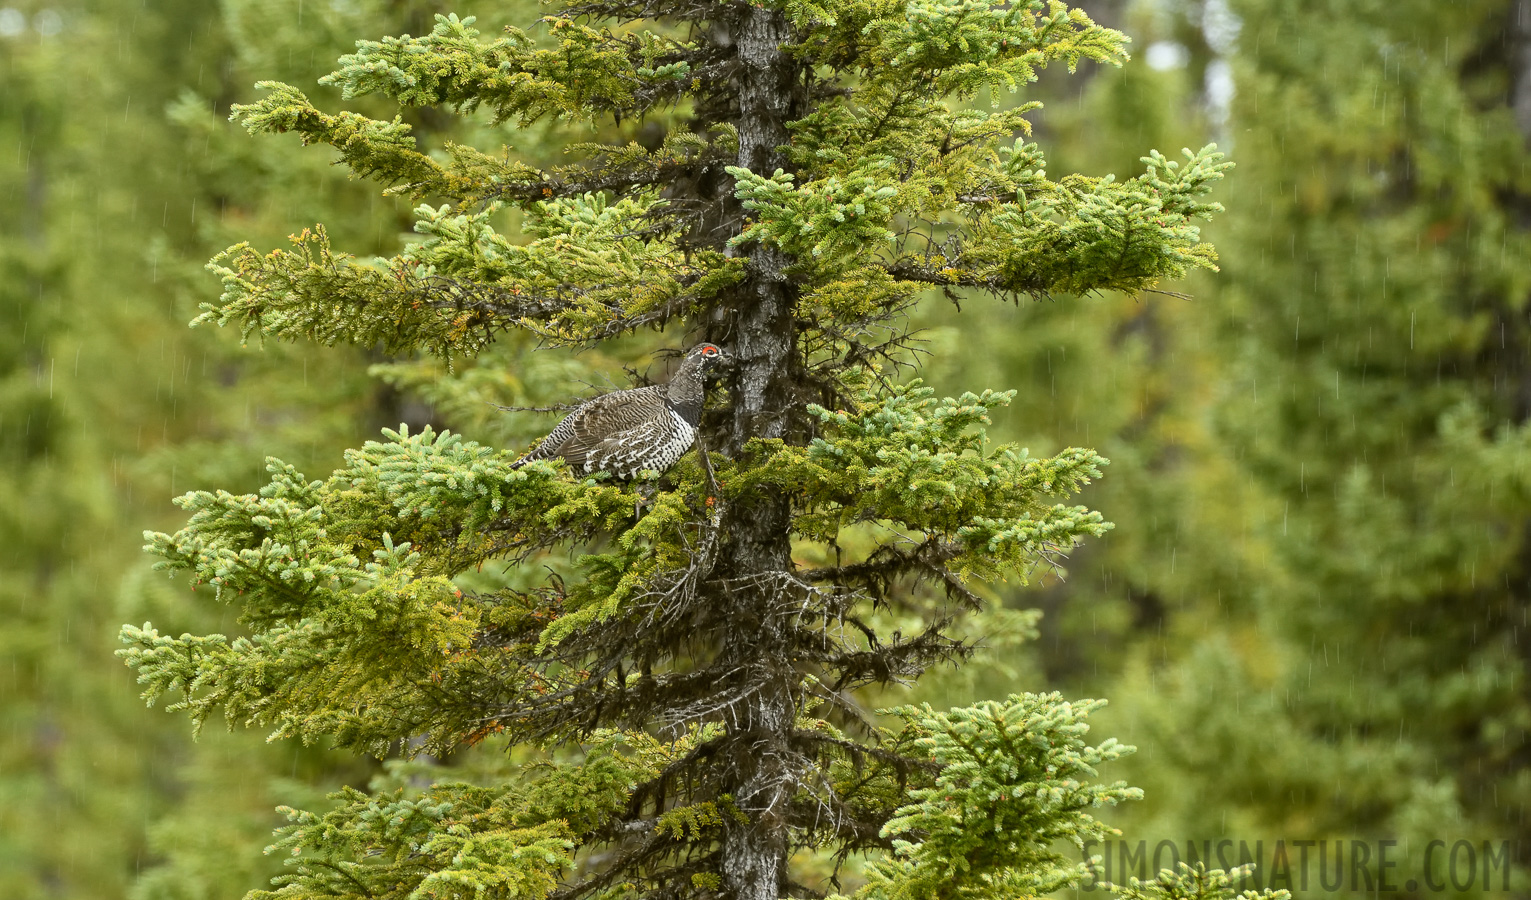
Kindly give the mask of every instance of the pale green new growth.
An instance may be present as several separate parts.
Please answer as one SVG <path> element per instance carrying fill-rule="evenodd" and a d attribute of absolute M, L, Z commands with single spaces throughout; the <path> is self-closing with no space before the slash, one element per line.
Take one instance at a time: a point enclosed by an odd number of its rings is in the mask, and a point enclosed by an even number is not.
<path fill-rule="evenodd" d="M 1071 861 L 1053 847 L 1060 841 L 1078 846 L 1116 832 L 1097 821 L 1086 810 L 1142 797 L 1142 792 L 1122 783 L 1095 785 L 1096 767 L 1134 751 L 1110 738 L 1095 748 L 1085 744 L 1086 718 L 1105 701 L 1067 702 L 1057 693 L 1013 695 L 1005 702 L 988 701 L 969 708 L 938 712 L 927 705 L 894 710 L 918 735 L 912 746 L 941 768 L 934 784 L 909 791 L 909 803 L 884 825 L 883 834 L 894 837 L 894 855 L 873 865 L 866 886 L 855 895 L 862 900 L 930 900 L 934 898 L 1039 896 L 1088 881 L 1090 865 Z"/>
<path fill-rule="evenodd" d="M 421 153 L 405 124 L 321 113 L 296 88 L 271 82 L 261 103 L 235 108 L 235 118 L 254 132 L 298 131 L 306 142 L 330 143 L 352 170 L 415 196 L 447 196 L 483 231 L 498 202 L 517 205 L 535 217 L 544 201 L 612 191 L 641 202 L 609 248 L 598 249 L 597 234 L 559 244 L 558 254 L 633 257 L 602 276 L 566 277 L 557 264 L 536 273 L 489 269 L 455 277 L 432 269 L 429 260 L 462 254 L 463 235 L 432 229 L 449 211 L 422 212 L 424 242 L 375 269 L 331 257 L 327 247 L 263 258 L 244 246 L 230 250 L 224 298 L 206 316 L 278 336 L 400 346 L 398 321 L 439 323 L 420 334 L 432 352 L 477 352 L 508 321 L 558 342 L 583 342 L 690 314 L 740 277 L 738 262 L 674 245 L 655 223 L 653 188 L 709 165 L 728 171 L 751 221 L 727 245 L 764 240 L 795 256 L 821 288 L 853 278 L 854 305 L 820 294 L 819 305 L 844 325 L 875 311 L 900 307 L 913 292 L 929 286 L 977 288 L 1006 296 L 1148 288 L 1197 268 L 1214 268 L 1215 255 L 1191 222 L 1222 207 L 1200 201 L 1229 166 L 1211 145 L 1175 164 L 1154 151 L 1146 174 L 1126 181 L 1075 176 L 1049 181 L 1040 151 L 1009 136 L 1028 132 L 1027 105 L 1011 110 L 950 109 L 943 98 L 1022 87 L 1048 62 L 1122 61 L 1125 38 L 1057 2 L 995 5 L 983 0 L 927 0 L 906 5 L 883 1 L 788 10 L 804 32 L 797 53 L 833 70 L 830 83 L 855 82 L 791 123 L 790 171 L 756 172 L 729 163 L 737 136 L 730 121 L 698 123 L 715 141 L 679 130 L 652 154 L 631 146 L 579 145 L 590 161 L 541 171 L 509 158 L 450 144 L 435 154 Z M 550 49 L 519 30 L 486 45 L 470 20 L 442 16 L 431 36 L 366 42 L 328 80 L 352 96 L 379 92 L 405 105 L 490 106 L 498 119 L 533 120 L 545 115 L 636 115 L 712 84 L 684 77 L 689 65 L 713 59 L 709 48 L 644 32 L 622 34 L 550 16 Z M 336 329 L 310 310 L 317 291 L 350 326 Z"/>
<path fill-rule="evenodd" d="M 1246 864 L 1227 871 L 1219 869 L 1208 870 L 1202 862 L 1193 866 L 1186 863 L 1178 863 L 1178 870 L 1162 869 L 1155 879 L 1144 881 L 1133 876 L 1126 885 L 1102 884 L 1124 900 L 1292 900 L 1290 890 L 1246 890 L 1235 893 L 1237 886 L 1252 874 L 1254 867 Z"/>

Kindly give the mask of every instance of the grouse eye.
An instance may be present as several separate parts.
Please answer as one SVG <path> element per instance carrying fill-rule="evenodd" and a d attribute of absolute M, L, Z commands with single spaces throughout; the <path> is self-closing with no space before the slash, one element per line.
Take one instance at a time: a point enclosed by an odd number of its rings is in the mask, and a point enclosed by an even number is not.
<path fill-rule="evenodd" d="M 709 357 L 713 357 L 717 355 L 719 351 L 714 347 L 709 346 L 703 349 L 703 355 Z"/>

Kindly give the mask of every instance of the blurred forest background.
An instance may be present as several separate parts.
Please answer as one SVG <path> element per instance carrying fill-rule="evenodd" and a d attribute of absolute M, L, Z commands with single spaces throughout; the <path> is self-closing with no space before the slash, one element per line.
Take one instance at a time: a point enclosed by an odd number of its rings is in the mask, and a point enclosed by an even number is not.
<path fill-rule="evenodd" d="M 1531 0 L 1090 0 L 1086 10 L 1134 39 L 1128 67 L 1048 74 L 1033 89 L 1037 137 L 1060 172 L 1136 174 L 1142 154 L 1217 141 L 1239 165 L 1216 195 L 1229 209 L 1208 232 L 1222 254 L 1222 273 L 1164 287 L 1190 294 L 1064 298 L 1042 303 L 928 303 L 925 377 L 945 394 L 987 387 L 1020 391 L 995 434 L 1048 454 L 1071 444 L 1097 448 L 1113 463 L 1086 499 L 1118 528 L 1074 554 L 1067 578 L 995 593 L 1002 609 L 1044 611 L 1033 641 L 1019 616 L 999 616 L 982 658 L 920 690 L 941 706 L 1028 689 L 1111 699 L 1097 729 L 1141 748 L 1112 773 L 1146 789 L 1146 800 L 1105 816 L 1135 840 L 1398 838 L 1406 872 L 1429 839 L 1509 840 L 1518 866 L 1531 863 L 1531 274 Z M 321 476 L 382 427 L 437 425 L 498 446 L 519 446 L 552 422 L 486 405 L 553 401 L 628 378 L 667 337 L 637 337 L 580 357 L 508 342 L 451 377 L 435 362 L 308 346 L 240 344 L 238 334 L 185 325 L 220 288 L 203 263 L 239 239 L 266 250 L 320 220 L 347 249 L 388 254 L 409 238 L 409 209 L 287 140 L 248 137 L 225 118 L 266 77 L 304 86 L 332 109 L 340 99 L 314 83 L 356 39 L 427 31 L 434 12 L 476 14 L 486 31 L 537 17 L 530 0 L 0 0 L 0 684 L 0 897 L 223 898 L 263 886 L 281 862 L 261 855 L 282 804 L 317 808 L 325 792 L 377 776 L 378 763 L 212 728 L 193 743 L 184 719 L 144 708 L 130 672 L 113 656 L 119 624 L 153 619 L 165 633 L 238 631 L 223 609 L 151 571 L 139 534 L 180 523 L 170 498 L 192 488 L 256 489 L 268 454 Z M 559 153 L 539 130 L 499 135 L 485 123 L 473 140 L 549 160 Z M 408 121 L 425 136 L 448 125 L 416 110 Z"/>

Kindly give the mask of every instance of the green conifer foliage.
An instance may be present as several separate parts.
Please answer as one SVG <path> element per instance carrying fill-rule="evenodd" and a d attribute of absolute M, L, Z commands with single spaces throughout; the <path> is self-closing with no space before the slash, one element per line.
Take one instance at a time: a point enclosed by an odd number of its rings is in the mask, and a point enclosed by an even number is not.
<path fill-rule="evenodd" d="M 1103 833 L 1087 809 L 1137 795 L 1123 784 L 1095 785 L 1096 768 L 1127 748 L 1083 741 L 1093 703 L 1032 694 L 943 713 L 911 706 L 879 719 L 860 703 L 862 689 L 904 682 L 971 649 L 952 631 L 956 617 L 981 605 L 984 583 L 1026 576 L 1108 526 L 1097 513 L 1063 502 L 1100 474 L 1104 459 L 1082 448 L 1043 458 L 985 440 L 983 427 L 1010 395 L 990 392 L 945 399 L 891 374 L 908 359 L 907 311 L 920 291 L 986 293 L 1004 299 L 1083 291 L 1139 291 L 1213 263 L 1194 222 L 1219 210 L 1203 198 L 1227 166 L 1212 146 L 1175 163 L 1153 152 L 1136 178 L 1049 177 L 1020 109 L 953 104 L 1016 92 L 1048 63 L 1120 62 L 1124 37 L 1057 3 L 962 0 L 763 5 L 597 0 L 488 40 L 469 18 L 441 15 L 428 35 L 361 42 L 323 82 L 366 104 L 397 103 L 393 119 L 321 110 L 300 90 L 277 82 L 233 116 L 254 133 L 289 132 L 332 147 L 350 170 L 415 199 L 417 242 L 386 260 L 348 255 L 316 224 L 273 252 L 237 244 L 213 261 L 225 291 L 199 318 L 263 337 L 373 346 L 463 363 L 516 335 L 577 349 L 654 327 L 724 345 L 734 362 L 703 422 L 701 448 L 664 475 L 629 483 L 573 476 L 561 462 L 512 467 L 518 452 L 434 430 L 401 428 L 346 454 L 344 467 L 316 480 L 275 459 L 258 494 L 200 490 L 178 500 L 192 515 L 180 532 L 150 535 L 150 550 L 237 609 L 248 636 L 160 634 L 152 625 L 124 628 L 125 655 L 152 698 L 171 694 L 198 726 L 213 716 L 378 755 L 404 749 L 443 757 L 482 742 L 547 750 L 547 761 L 509 777 L 340 793 L 329 812 L 292 811 L 278 845 L 293 863 L 271 896 L 712 896 L 759 900 L 812 891 L 789 864 L 795 854 L 881 854 L 860 894 L 891 897 L 995 896 L 1074 884 L 1086 873 L 1052 846 Z M 572 162 L 539 167 L 500 147 L 419 141 L 403 115 L 426 107 L 523 127 L 555 118 L 575 132 L 652 121 L 666 129 L 657 140 L 571 143 Z M 391 376 L 420 383 L 419 370 L 392 367 Z"/>
<path fill-rule="evenodd" d="M 358 28 L 414 27 L 396 3 L 349 3 L 343 42 L 302 27 L 285 31 L 250 27 L 249 7 L 281 13 L 284 3 L 11 0 L 0 4 L 0 191 L 8 212 L 0 229 L 0 494 L 0 710 L 0 892 L 12 897 L 109 898 L 228 898 L 265 883 L 282 865 L 259 853 L 282 818 L 272 810 L 279 801 L 314 805 L 346 779 L 364 784 L 375 763 L 295 743 L 265 745 L 260 734 L 211 735 L 194 744 L 181 725 L 143 707 L 126 688 L 131 678 L 110 655 L 122 618 L 150 619 L 180 634 L 232 627 L 227 611 L 144 569 L 137 532 L 147 525 L 169 529 L 182 517 L 167 498 L 189 485 L 212 483 L 248 491 L 263 481 L 262 452 L 332 465 L 360 428 L 399 419 L 388 392 L 366 376 L 366 351 L 339 354 L 304 345 L 240 348 L 236 335 L 184 327 L 206 290 L 206 258 L 237 238 L 279 241 L 294 216 L 334 220 L 336 239 L 366 253 L 393 252 L 408 225 L 370 190 L 298 147 L 260 151 L 226 120 L 227 103 L 252 93 L 253 71 L 295 79 L 318 77 Z"/>
<path fill-rule="evenodd" d="M 1162 869 L 1154 879 L 1129 878 L 1124 885 L 1111 887 L 1126 900 L 1203 900 L 1232 897 L 1237 886 L 1248 879 L 1254 867 L 1247 864 L 1228 871 L 1216 869 L 1209 870 L 1202 864 L 1179 863 L 1176 870 Z M 1235 895 L 1242 900 L 1290 900 L 1291 892 L 1284 889 L 1267 891 L 1246 890 Z"/>
<path fill-rule="evenodd" d="M 1036 419 L 1051 413 L 1113 458 L 1112 476 L 1090 500 L 1135 525 L 1094 544 L 1099 555 L 1075 557 L 1074 578 L 1042 599 L 1068 623 L 1046 665 L 1068 685 L 1113 697 L 1108 728 L 1155 751 L 1123 764 L 1154 801 L 1133 807 L 1123 826 L 1151 839 L 1397 838 L 1399 871 L 1422 873 L 1429 840 L 1516 840 L 1525 834 L 1525 597 L 1527 505 L 1517 473 L 1525 467 L 1526 140 L 1531 124 L 1515 107 L 1528 93 L 1523 3 L 1233 2 L 1238 41 L 1221 48 L 1237 85 L 1228 124 L 1250 199 L 1217 223 L 1226 273 L 1192 283 L 1196 304 L 1162 303 L 1117 311 L 1114 335 L 1060 307 L 1023 348 L 1039 387 Z M 1200 81 L 1202 3 L 1138 5 L 1176 21 L 1154 36 L 1193 43 L 1190 69 L 1099 78 L 1093 118 L 1156 134 L 1155 114 L 1134 111 L 1144 94 Z M 1123 142 L 1091 130 L 1076 140 L 1120 156 Z M 1099 404 L 1105 384 L 1079 377 L 1085 371 L 1110 372 L 1122 389 Z M 1500 889 L 1500 863 L 1489 886 L 1481 877 L 1463 895 Z M 1310 859 L 1306 885 L 1317 891 L 1316 859 Z"/>
<path fill-rule="evenodd" d="M 1407 864 L 1423 871 L 1422 847 L 1432 838 L 1523 837 L 1531 784 L 1523 763 L 1531 714 L 1524 688 L 1528 509 L 1521 479 L 1527 448 L 1525 385 L 1528 237 L 1524 217 L 1528 126 L 1516 124 L 1512 107 L 1525 90 L 1525 38 L 1515 41 L 1515 3 L 1294 4 L 1247 0 L 1230 4 L 1243 21 L 1234 124 L 1263 199 L 1229 224 L 1241 271 L 1217 286 L 1231 376 L 1214 412 L 1219 433 L 1263 495 L 1249 516 L 1251 536 L 1269 553 L 1269 577 L 1240 579 L 1239 591 L 1272 642 L 1262 655 L 1229 653 L 1229 646 L 1203 646 L 1174 684 L 1178 710 L 1215 706 L 1208 684 L 1259 692 L 1288 749 L 1271 755 L 1272 784 L 1249 811 L 1265 821 L 1305 820 L 1314 831 L 1396 835 L 1414 850 Z M 1268 749 L 1243 746 L 1225 718 L 1213 727 L 1234 753 L 1265 757 Z M 1324 29 L 1314 16 L 1334 16 L 1345 28 Z M 1226 781 L 1211 790 L 1236 794 Z"/>
<path fill-rule="evenodd" d="M 123 532 L 150 522 L 173 523 L 174 509 L 160 499 L 197 471 L 249 482 L 249 453 L 235 466 L 223 466 L 205 446 L 187 446 L 186 435 L 222 432 L 237 443 L 249 399 L 230 384 L 241 366 L 229 341 L 183 327 L 188 310 L 177 309 L 177 251 L 190 246 L 200 265 L 209 250 L 196 237 L 218 219 L 218 207 L 197 170 L 204 141 L 187 148 L 165 110 L 204 70 L 212 74 L 225 47 L 216 37 L 217 11 L 202 3 L 164 3 L 149 11 L 137 3 L 102 2 L 66 8 L 46 3 L 10 3 L 0 13 L 0 142 L 10 149 L 0 163 L 0 194 L 10 212 L 0 230 L 0 305 L 6 325 L 0 359 L 0 605 L 6 624 L 0 643 L 0 708 L 0 890 L 10 897 L 122 897 L 138 872 L 159 863 L 163 847 L 146 833 L 201 767 L 215 769 L 234 740 L 193 749 L 185 735 L 134 703 L 122 704 L 123 672 L 97 663 L 114 645 L 122 609 L 153 608 L 156 619 L 184 627 L 213 628 L 218 618 L 179 590 L 122 574 L 137 570 L 138 547 Z M 270 799 L 224 789 L 224 823 L 243 822 L 246 842 L 271 828 Z M 263 442 L 305 448 L 318 430 L 307 415 L 290 415 L 288 427 L 262 428 Z M 301 769 L 291 752 L 282 755 L 283 774 L 308 774 L 318 753 L 305 752 Z M 279 371 L 283 362 L 274 355 L 251 366 Z M 252 756 L 269 766 L 273 753 L 262 748 Z"/>

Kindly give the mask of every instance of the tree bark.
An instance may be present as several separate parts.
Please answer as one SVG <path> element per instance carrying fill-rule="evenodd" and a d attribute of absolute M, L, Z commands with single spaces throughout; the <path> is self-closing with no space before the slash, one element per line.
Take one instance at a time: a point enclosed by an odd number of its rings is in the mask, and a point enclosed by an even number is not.
<path fill-rule="evenodd" d="M 1511 106 L 1518 129 L 1527 142 L 1531 142 L 1531 0 L 1515 0 L 1511 8 L 1510 39 L 1512 47 L 1509 55 L 1511 68 Z"/>
<path fill-rule="evenodd" d="M 728 821 L 721 849 L 725 893 L 735 900 L 776 900 L 786 892 L 789 826 L 787 809 L 796 781 L 790 738 L 796 715 L 795 680 L 787 650 L 786 605 L 780 601 L 785 575 L 790 569 L 790 504 L 785 496 L 770 493 L 746 508 L 725 510 L 723 546 L 717 576 L 725 588 L 721 600 L 732 605 L 734 626 L 725 638 L 721 656 L 747 674 L 745 689 L 725 716 L 730 738 L 734 802 L 747 821 Z M 752 438 L 788 438 L 793 432 L 794 309 L 795 289 L 782 274 L 786 259 L 777 249 L 756 245 L 748 247 L 749 275 L 735 294 L 726 337 L 735 361 L 731 382 L 732 410 L 726 444 L 737 455 Z M 796 65 L 780 48 L 789 36 L 789 27 L 780 11 L 750 7 L 731 25 L 729 38 L 741 63 L 737 82 L 739 147 L 738 165 L 769 174 L 784 165 L 780 148 L 789 141 L 786 122 L 802 112 Z M 742 209 L 734 219 L 742 229 Z"/>

